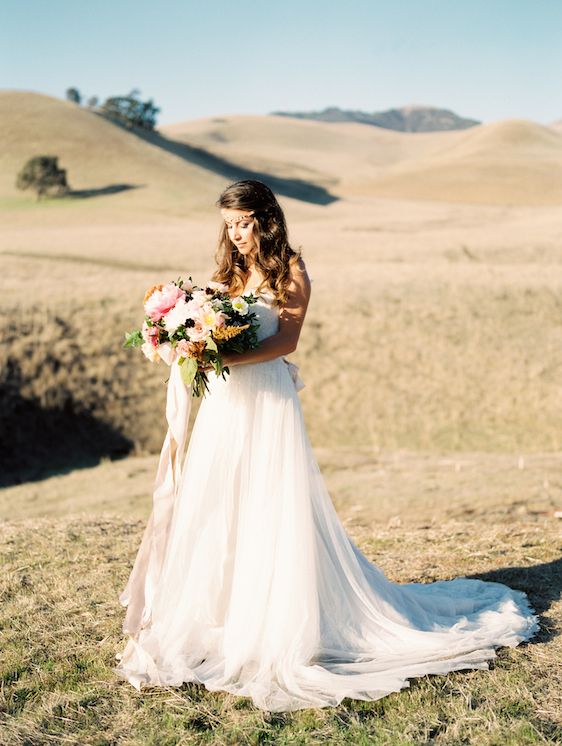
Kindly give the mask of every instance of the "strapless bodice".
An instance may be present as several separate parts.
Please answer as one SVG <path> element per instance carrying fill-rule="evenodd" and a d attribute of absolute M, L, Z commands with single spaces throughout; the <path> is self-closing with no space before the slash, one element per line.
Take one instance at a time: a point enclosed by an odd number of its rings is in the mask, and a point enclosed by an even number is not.
<path fill-rule="evenodd" d="M 272 290 L 267 289 L 257 293 L 253 291 L 257 298 L 257 302 L 250 307 L 255 313 L 259 323 L 259 327 L 257 333 L 258 340 L 260 341 L 276 333 L 279 328 L 279 307 L 274 304 L 274 294 Z"/>

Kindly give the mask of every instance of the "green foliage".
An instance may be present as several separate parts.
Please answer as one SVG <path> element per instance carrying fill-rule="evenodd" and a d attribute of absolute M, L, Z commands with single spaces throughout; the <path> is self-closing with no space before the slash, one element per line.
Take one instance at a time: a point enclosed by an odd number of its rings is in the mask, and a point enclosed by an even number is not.
<path fill-rule="evenodd" d="M 77 88 L 73 87 L 69 87 L 66 91 L 66 99 L 80 106 L 82 99 L 82 97 L 80 92 Z"/>
<path fill-rule="evenodd" d="M 45 195 L 58 197 L 67 194 L 69 190 L 66 175 L 66 170 L 58 168 L 58 156 L 53 156 L 39 155 L 29 159 L 17 175 L 16 183 L 16 187 L 21 190 L 25 190 L 29 188 L 35 190 L 38 198 Z"/>
<path fill-rule="evenodd" d="M 144 341 L 143 339 L 141 330 L 136 329 L 132 332 L 125 332 L 125 341 L 122 346 L 125 348 L 129 348 L 142 346 Z"/>
<path fill-rule="evenodd" d="M 193 358 L 187 357 L 189 358 L 180 358 L 179 362 L 182 380 L 188 386 L 192 384 L 194 380 L 197 373 L 198 367 L 197 361 Z"/>
<path fill-rule="evenodd" d="M 138 96 L 138 91 L 134 90 L 126 96 L 114 96 L 107 98 L 101 107 L 101 113 L 107 117 L 124 125 L 129 129 L 136 128 L 150 131 L 155 129 L 157 115 L 160 111 L 160 107 L 156 107 L 152 99 L 142 102 Z"/>

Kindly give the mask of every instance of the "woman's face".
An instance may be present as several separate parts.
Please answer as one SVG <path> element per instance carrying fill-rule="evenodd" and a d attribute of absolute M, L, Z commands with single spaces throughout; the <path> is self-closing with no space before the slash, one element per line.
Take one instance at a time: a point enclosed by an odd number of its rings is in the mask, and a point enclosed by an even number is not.
<path fill-rule="evenodd" d="M 258 247 L 253 234 L 254 226 L 254 218 L 247 214 L 252 211 L 245 210 L 229 209 L 221 209 L 221 213 L 226 225 L 227 231 L 230 239 L 237 249 L 239 253 L 245 256 L 253 254 Z"/>

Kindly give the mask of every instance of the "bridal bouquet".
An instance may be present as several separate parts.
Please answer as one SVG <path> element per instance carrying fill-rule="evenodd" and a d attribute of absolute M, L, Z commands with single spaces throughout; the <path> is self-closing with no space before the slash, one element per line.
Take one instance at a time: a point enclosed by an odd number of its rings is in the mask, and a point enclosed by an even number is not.
<path fill-rule="evenodd" d="M 257 347 L 257 330 L 259 325 L 254 312 L 249 308 L 256 300 L 252 293 L 232 298 L 227 294 L 227 287 L 221 283 L 209 281 L 204 288 L 194 285 L 191 277 L 185 282 L 180 278 L 165 285 L 156 285 L 149 289 L 144 296 L 145 318 L 141 329 L 125 333 L 124 348 L 140 346 L 147 358 L 153 362 L 163 359 L 170 366 L 177 357 L 182 379 L 186 385 L 192 385 L 192 395 L 199 396 L 208 391 L 208 378 L 203 366 L 209 366 L 224 378 L 230 371 L 222 362 L 222 354 L 226 352 L 242 352 Z"/>

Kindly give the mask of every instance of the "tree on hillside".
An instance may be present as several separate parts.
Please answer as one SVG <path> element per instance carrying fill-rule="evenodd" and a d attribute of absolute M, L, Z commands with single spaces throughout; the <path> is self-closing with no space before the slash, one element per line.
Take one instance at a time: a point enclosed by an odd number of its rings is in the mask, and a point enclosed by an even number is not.
<path fill-rule="evenodd" d="M 78 89 L 74 87 L 71 87 L 66 90 L 66 98 L 70 101 L 79 105 L 81 104 L 82 97 Z"/>
<path fill-rule="evenodd" d="M 160 108 L 156 107 L 152 99 L 144 102 L 139 99 L 140 92 L 135 89 L 126 96 L 115 96 L 107 98 L 101 107 L 101 111 L 105 116 L 122 124 L 130 129 L 137 128 L 151 131 L 155 129 L 157 115 L 160 111 Z"/>
<path fill-rule="evenodd" d="M 38 199 L 45 195 L 59 197 L 68 193 L 69 189 L 66 177 L 66 170 L 58 168 L 58 157 L 41 155 L 30 158 L 23 167 L 17 176 L 16 185 L 18 189 L 25 190 L 29 188 L 35 190 Z"/>
<path fill-rule="evenodd" d="M 90 108 L 95 108 L 99 105 L 99 100 L 98 96 L 94 95 L 90 97 L 89 97 L 87 101 L 87 107 Z"/>

